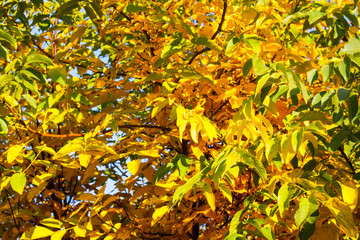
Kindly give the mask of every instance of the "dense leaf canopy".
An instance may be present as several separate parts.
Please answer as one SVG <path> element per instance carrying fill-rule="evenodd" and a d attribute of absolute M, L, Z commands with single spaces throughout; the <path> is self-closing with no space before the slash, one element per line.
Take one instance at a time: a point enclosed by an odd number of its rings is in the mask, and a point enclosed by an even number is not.
<path fill-rule="evenodd" d="M 124 0 L 0 0 L 0 235 L 2 239 L 216 239 L 359 239 L 360 123 L 359 98 L 360 76 L 359 2 L 346 0 L 320 1 L 298 0 Z"/>

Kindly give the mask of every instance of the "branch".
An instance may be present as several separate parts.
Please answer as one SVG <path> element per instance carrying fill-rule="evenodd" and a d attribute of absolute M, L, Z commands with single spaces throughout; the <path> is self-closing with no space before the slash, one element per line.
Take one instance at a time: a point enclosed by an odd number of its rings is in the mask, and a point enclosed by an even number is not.
<path fill-rule="evenodd" d="M 211 40 L 214 40 L 219 33 L 221 32 L 222 26 L 225 20 L 225 18 L 227 7 L 227 0 L 223 0 L 223 5 L 224 3 L 222 17 L 217 29 L 213 35 L 212 34 Z M 194 60 L 195 60 L 197 56 L 205 52 L 210 50 L 210 48 L 206 47 L 205 48 L 199 51 L 195 52 L 191 59 L 189 60 L 188 64 L 191 65 Z"/>
<path fill-rule="evenodd" d="M 120 14 L 126 18 L 127 20 L 131 22 L 133 20 L 122 11 L 120 11 Z"/>
<path fill-rule="evenodd" d="M 225 20 L 225 18 L 227 7 L 227 0 L 223 0 L 223 5 L 224 3 L 222 17 L 220 22 L 216 31 L 212 36 L 211 39 L 214 40 L 217 35 L 218 34 L 219 34 L 222 28 L 222 26 Z"/>
<path fill-rule="evenodd" d="M 53 134 L 41 133 L 27 126 L 25 122 L 23 120 L 19 118 L 14 110 L 8 103 L 4 102 L 3 102 L 6 106 L 11 112 L 18 121 L 29 131 L 35 134 L 37 134 L 41 136 L 48 137 L 58 138 L 75 137 L 80 137 L 84 135 L 79 133 L 59 134 Z"/>
<path fill-rule="evenodd" d="M 207 47 L 206 47 L 200 51 L 194 53 L 194 54 L 190 60 L 189 60 L 188 64 L 191 65 L 194 60 L 195 60 L 197 56 L 203 53 L 208 51 L 209 50 L 211 49 Z"/>
<path fill-rule="evenodd" d="M 8 103 L 4 102 L 3 102 L 6 106 L 11 112 L 18 121 L 29 131 L 35 134 L 37 134 L 44 137 L 58 138 L 77 137 L 81 137 L 85 135 L 82 133 L 77 133 L 59 134 L 55 134 L 41 133 L 27 126 L 25 122 L 17 116 L 16 112 L 14 110 Z M 122 128 L 151 128 L 158 129 L 166 131 L 170 131 L 173 129 L 167 127 L 150 125 L 139 125 L 130 124 L 126 125 L 120 125 L 117 127 Z M 107 133 L 105 132 L 101 132 L 101 134 Z"/>
<path fill-rule="evenodd" d="M 11 212 L 12 217 L 15 225 L 18 231 L 20 232 L 20 229 L 18 223 L 16 221 L 14 213 L 12 207 L 11 203 L 9 199 L 8 191 L 5 189 L 5 192 L 7 200 L 8 201 Z"/>
<path fill-rule="evenodd" d="M 220 109 L 218 109 L 211 115 L 210 119 L 211 119 L 219 112 L 220 112 L 223 107 L 229 103 L 229 100 L 227 100 L 218 108 Z"/>
<path fill-rule="evenodd" d="M 169 128 L 160 126 L 148 125 L 137 125 L 130 124 L 126 125 L 118 125 L 119 128 L 151 128 L 160 129 L 166 131 L 170 131 L 173 129 Z"/>
<path fill-rule="evenodd" d="M 339 147 L 339 149 L 342 155 L 346 161 L 350 168 L 353 174 L 355 174 L 355 169 L 351 162 L 351 161 L 345 153 L 342 147 Z"/>

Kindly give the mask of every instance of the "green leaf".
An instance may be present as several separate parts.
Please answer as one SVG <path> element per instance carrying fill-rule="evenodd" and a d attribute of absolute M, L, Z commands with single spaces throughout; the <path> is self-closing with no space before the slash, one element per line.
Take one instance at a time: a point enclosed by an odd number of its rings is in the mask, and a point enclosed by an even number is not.
<path fill-rule="evenodd" d="M 323 65 L 321 69 L 321 73 L 323 77 L 323 81 L 326 82 L 330 79 L 331 76 L 333 71 L 334 63 L 332 62 L 328 65 Z"/>
<path fill-rule="evenodd" d="M 269 71 L 270 68 L 265 65 L 264 61 L 263 61 L 259 58 L 255 56 L 252 59 L 252 64 L 254 69 L 254 73 L 259 76 L 264 74 Z"/>
<path fill-rule="evenodd" d="M 282 185 L 278 192 L 278 205 L 280 216 L 282 217 L 285 211 L 289 208 L 289 204 L 292 196 L 296 189 L 294 185 L 291 183 L 284 183 L 286 184 Z"/>
<path fill-rule="evenodd" d="M 333 137 L 330 143 L 330 147 L 332 151 L 337 151 L 342 143 L 346 138 L 348 135 L 348 131 L 344 129 L 342 130 L 335 135 Z"/>
<path fill-rule="evenodd" d="M 307 93 L 307 88 L 306 88 L 304 83 L 297 74 L 292 71 L 288 71 L 287 73 L 287 77 L 290 78 L 292 78 L 295 82 L 296 85 L 299 89 L 306 103 L 308 102 L 309 98 L 308 91 Z"/>
<path fill-rule="evenodd" d="M 25 65 L 27 65 L 33 63 L 43 63 L 47 65 L 53 66 L 54 65 L 52 61 L 46 56 L 39 54 L 34 54 L 36 55 L 32 55 L 27 58 L 26 61 Z"/>
<path fill-rule="evenodd" d="M 346 56 L 343 61 L 341 61 L 338 67 L 339 71 L 341 75 L 340 77 L 341 77 L 346 81 L 348 81 L 350 76 L 351 59 L 347 56 Z"/>
<path fill-rule="evenodd" d="M 302 229 L 303 226 L 306 221 L 310 216 L 312 214 L 318 209 L 318 204 L 317 199 L 315 195 L 315 192 L 312 192 L 308 198 L 302 197 L 299 204 L 299 208 L 295 214 L 294 219 L 295 217 L 295 222 L 299 229 Z"/>
<path fill-rule="evenodd" d="M 191 178 L 183 185 L 177 188 L 170 203 L 170 207 L 174 206 L 178 201 L 181 201 L 182 197 L 194 187 L 210 170 L 209 166 L 208 168 L 204 168 L 201 172 L 199 172 L 196 174 Z"/>
<path fill-rule="evenodd" d="M 78 8 L 80 0 L 70 0 L 60 5 L 60 6 L 56 11 L 56 16 L 61 18 L 62 16 L 67 14 L 72 13 L 73 10 Z"/>
<path fill-rule="evenodd" d="M 332 115 L 332 119 L 334 123 L 337 123 L 342 119 L 343 115 L 343 110 L 339 108 L 335 109 L 335 110 Z"/>
<path fill-rule="evenodd" d="M 96 26 L 96 20 L 101 18 L 103 15 L 101 8 L 98 2 L 99 1 L 90 1 L 90 4 L 86 4 L 84 7 L 85 10 L 87 14 L 94 23 Z"/>
<path fill-rule="evenodd" d="M 254 169 L 261 179 L 265 182 L 267 177 L 267 173 L 265 168 L 260 160 L 252 155 L 252 154 L 246 152 L 245 150 L 239 149 L 238 152 L 240 157 L 246 165 L 247 165 Z"/>
<path fill-rule="evenodd" d="M 340 87 L 337 91 L 337 93 L 339 101 L 344 101 L 349 97 L 351 90 L 352 89 L 347 89 Z"/>
<path fill-rule="evenodd" d="M 9 61 L 9 54 L 7 50 L 0 44 L 0 57 L 1 57 L 7 61 Z"/>
<path fill-rule="evenodd" d="M 233 217 L 230 223 L 229 232 L 230 234 L 234 233 L 239 225 L 241 220 L 243 216 L 246 212 L 247 211 L 247 207 L 246 207 L 242 209 L 237 212 Z M 226 239 L 228 239 L 227 237 Z"/>
<path fill-rule="evenodd" d="M 147 9 L 147 7 L 145 6 L 143 6 L 137 2 L 135 2 L 131 1 L 126 7 L 125 5 L 124 12 L 126 12 L 133 13 L 146 11 Z"/>
<path fill-rule="evenodd" d="M 231 189 L 228 187 L 227 186 L 225 183 L 221 183 L 218 185 L 220 190 L 225 197 L 227 198 L 230 203 L 232 203 L 232 196 Z"/>
<path fill-rule="evenodd" d="M 91 105 L 91 103 L 86 97 L 81 94 L 77 92 L 73 92 L 75 93 L 71 93 L 69 97 L 71 97 L 69 98 L 75 102 L 82 103 L 80 104 L 89 105 L 87 106 Z"/>
<path fill-rule="evenodd" d="M 74 30 L 70 38 L 70 42 L 74 44 L 78 43 L 81 39 L 87 28 L 87 26 L 80 26 L 75 30 Z"/>
<path fill-rule="evenodd" d="M 161 53 L 161 58 L 166 59 L 178 52 L 184 50 L 190 46 L 191 44 L 192 43 L 188 40 L 184 38 L 177 38 L 175 39 L 164 47 Z"/>
<path fill-rule="evenodd" d="M 302 143 L 304 134 L 303 133 L 303 128 L 300 128 L 300 130 L 296 130 L 293 132 L 291 140 L 293 147 L 294 148 L 296 153 L 298 152 Z"/>
<path fill-rule="evenodd" d="M 12 176 L 10 182 L 11 186 L 13 189 L 13 190 L 17 192 L 18 192 L 21 196 L 23 192 L 25 187 L 26 181 L 26 177 L 25 173 L 21 172 L 23 173 L 16 173 L 13 175 Z"/>
<path fill-rule="evenodd" d="M 310 11 L 310 14 L 308 19 L 310 26 L 314 24 L 320 20 L 327 15 L 327 14 L 318 10 L 314 10 Z"/>
<path fill-rule="evenodd" d="M 160 167 L 156 172 L 154 176 L 153 183 L 154 184 L 155 184 L 162 178 L 167 174 L 175 169 L 175 167 L 174 163 L 170 162 L 172 163 L 169 163 Z"/>
<path fill-rule="evenodd" d="M 228 42 L 228 43 L 226 47 L 225 54 L 227 55 L 235 48 L 236 44 L 240 42 L 240 38 L 236 37 L 231 38 Z"/>
<path fill-rule="evenodd" d="M 67 75 L 66 71 L 62 68 L 58 68 L 58 67 L 56 68 L 52 68 L 48 73 L 51 79 L 55 82 L 59 83 L 64 86 L 68 85 L 67 84 L 66 79 L 67 79 Z"/>
<path fill-rule="evenodd" d="M 345 54 L 354 54 L 360 52 L 360 40 L 355 38 L 349 38 L 348 42 L 344 45 L 344 47 L 341 51 L 340 53 Z"/>
<path fill-rule="evenodd" d="M 318 107 L 317 105 L 321 103 L 322 98 L 325 92 L 320 92 L 316 94 L 313 98 L 311 102 L 311 106 L 314 107 Z"/>
<path fill-rule="evenodd" d="M 217 51 L 221 53 L 223 51 L 217 45 L 214 40 L 207 38 L 209 37 L 204 36 L 200 36 L 195 38 L 194 37 L 193 43 L 198 45 L 202 45 L 208 47 L 210 49 Z"/>
<path fill-rule="evenodd" d="M 14 38 L 9 34 L 0 29 L 0 41 L 4 41 L 11 45 L 15 48 L 17 47 L 17 42 L 15 38 Z"/>
<path fill-rule="evenodd" d="M 356 95 L 354 95 L 352 96 L 347 99 L 349 114 L 349 118 L 351 122 L 353 119 L 356 115 L 358 111 L 358 100 Z"/>
<path fill-rule="evenodd" d="M 54 232 L 47 228 L 40 226 L 35 226 L 37 227 L 33 227 L 25 232 L 24 232 L 20 239 L 38 239 L 46 237 L 51 236 Z"/>
<path fill-rule="evenodd" d="M 253 65 L 253 61 L 252 59 L 248 59 L 245 63 L 243 67 L 243 74 L 244 78 L 246 78 L 250 71 Z"/>
<path fill-rule="evenodd" d="M 210 185 L 208 183 L 204 182 L 204 183 L 201 187 L 201 189 L 208 203 L 213 211 L 217 210 L 216 209 L 216 205 L 215 196 Z"/>
<path fill-rule="evenodd" d="M 5 118 L 1 117 L 0 118 L 0 134 L 7 134 L 8 132 L 8 126 L 6 121 Z"/>
<path fill-rule="evenodd" d="M 331 120 L 327 118 L 327 117 L 323 112 L 317 111 L 302 111 L 304 112 L 300 112 L 299 116 L 299 120 L 297 120 L 301 122 L 304 121 L 320 121 L 324 124 L 332 124 Z"/>
<path fill-rule="evenodd" d="M 273 79 L 270 76 L 270 74 L 266 74 L 262 76 L 258 79 L 255 91 L 255 93 L 253 94 L 257 95 L 260 91 L 260 90 L 264 88 L 268 85 L 272 83 L 274 81 L 270 81 Z"/>
<path fill-rule="evenodd" d="M 314 81 L 318 79 L 318 70 L 316 69 L 312 69 L 312 70 L 308 72 L 307 77 L 307 81 L 308 81 L 310 85 L 312 85 Z"/>
<path fill-rule="evenodd" d="M 31 106 L 35 109 L 37 109 L 37 105 L 36 101 L 32 96 L 27 94 L 24 94 L 22 95 L 23 97 L 30 105 Z"/>
<path fill-rule="evenodd" d="M 47 19 L 44 20 L 38 23 L 40 28 L 42 31 L 46 31 L 51 25 L 51 22 Z"/>
<path fill-rule="evenodd" d="M 174 163 L 179 171 L 179 175 L 182 180 L 186 175 L 187 175 L 192 162 L 193 162 L 193 159 L 189 158 L 185 155 L 181 154 L 177 154 L 173 160 L 172 163 Z"/>
<path fill-rule="evenodd" d="M 308 217 L 303 226 L 299 234 L 299 239 L 302 240 L 309 240 L 310 238 L 313 234 L 315 230 L 315 224 L 319 216 L 319 210 L 317 210 L 309 217 Z"/>
<path fill-rule="evenodd" d="M 336 91 L 334 90 L 331 91 L 324 94 L 322 99 L 321 100 L 321 104 L 323 108 L 327 105 L 328 101 L 333 98 L 333 97 L 336 93 Z"/>

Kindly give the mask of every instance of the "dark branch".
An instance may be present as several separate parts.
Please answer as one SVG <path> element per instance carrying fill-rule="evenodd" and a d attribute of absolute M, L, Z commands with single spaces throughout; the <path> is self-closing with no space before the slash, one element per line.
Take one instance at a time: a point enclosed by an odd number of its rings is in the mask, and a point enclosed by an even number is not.
<path fill-rule="evenodd" d="M 213 35 L 212 34 L 211 40 L 214 40 L 219 33 L 221 32 L 223 23 L 224 23 L 225 19 L 226 12 L 227 8 L 227 0 L 223 0 L 224 5 L 223 7 L 223 11 L 220 23 L 219 24 L 217 29 Z M 201 50 L 194 53 L 194 54 L 189 61 L 188 64 L 191 65 L 192 63 L 196 58 L 199 55 L 210 50 L 210 48 L 206 47 L 205 48 Z"/>
<path fill-rule="evenodd" d="M 20 231 L 20 229 L 18 223 L 16 221 L 14 213 L 12 207 L 9 197 L 8 191 L 5 189 L 5 192 L 7 200 L 9 204 L 12 217 L 15 225 L 18 231 Z"/>
<path fill-rule="evenodd" d="M 189 60 L 188 64 L 191 65 L 194 60 L 195 60 L 197 56 L 201 54 L 210 50 L 210 48 L 206 47 L 200 51 L 194 53 L 194 54 L 190 60 Z"/>
<path fill-rule="evenodd" d="M 220 22 L 216 31 L 212 36 L 211 38 L 212 40 L 215 39 L 215 38 L 220 32 L 222 28 L 222 26 L 225 20 L 225 18 L 227 7 L 227 0 L 223 0 L 223 5 L 224 3 L 222 17 Z"/>
<path fill-rule="evenodd" d="M 120 125 L 117 127 L 122 128 L 152 128 L 159 129 L 167 131 L 171 131 L 172 129 L 165 127 L 160 126 L 148 125 L 135 125 L 129 124 L 127 125 Z"/>
<path fill-rule="evenodd" d="M 343 157 L 346 161 L 350 168 L 353 174 L 355 174 L 355 169 L 351 162 L 351 161 L 345 153 L 342 147 L 339 147 L 339 149 Z"/>

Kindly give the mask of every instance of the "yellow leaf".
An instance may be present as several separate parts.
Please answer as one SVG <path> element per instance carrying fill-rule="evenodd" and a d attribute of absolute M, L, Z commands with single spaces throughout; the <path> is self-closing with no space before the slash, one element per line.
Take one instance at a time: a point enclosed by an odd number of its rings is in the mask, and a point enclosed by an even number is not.
<path fill-rule="evenodd" d="M 79 159 L 80 165 L 86 168 L 86 166 L 87 168 L 90 162 L 91 155 L 83 154 L 79 154 Z"/>
<path fill-rule="evenodd" d="M 198 143 L 198 138 L 199 124 L 193 120 L 195 120 L 193 117 L 191 122 L 190 120 L 191 130 L 191 136 L 194 142 L 197 143 Z"/>
<path fill-rule="evenodd" d="M 74 227 L 74 230 L 77 237 L 85 237 L 86 235 L 86 228 L 84 226 L 80 226 L 78 225 Z"/>
<path fill-rule="evenodd" d="M 127 163 L 127 167 L 129 172 L 133 175 L 135 175 L 138 171 L 140 167 L 141 163 L 141 160 L 139 159 L 135 160 L 134 160 Z"/>
<path fill-rule="evenodd" d="M 93 231 L 88 234 L 88 235 L 90 238 L 90 240 L 97 240 L 103 235 L 105 234 L 98 232 L 100 231 Z"/>
<path fill-rule="evenodd" d="M 53 157 L 54 160 L 62 158 L 66 156 L 71 153 L 85 149 L 84 148 L 82 139 L 81 141 L 76 139 L 73 140 L 61 148 Z"/>
<path fill-rule="evenodd" d="M 51 234 L 51 240 L 62 240 L 63 236 L 65 235 L 67 231 L 65 230 L 60 230 L 56 231 L 52 236 Z"/>
<path fill-rule="evenodd" d="M 165 98 L 160 97 L 160 98 L 155 99 L 154 101 L 156 101 L 152 110 L 151 117 L 153 118 L 168 104 L 168 100 Z"/>
<path fill-rule="evenodd" d="M 41 220 L 40 223 L 45 226 L 55 228 L 59 228 L 59 229 L 64 227 L 64 224 L 60 221 L 59 220 L 50 218 L 48 218 Z"/>
<path fill-rule="evenodd" d="M 109 240 L 116 239 L 116 234 L 114 233 L 112 233 L 108 235 L 103 239 L 105 240 Z"/>
<path fill-rule="evenodd" d="M 269 183 L 267 188 L 268 188 L 269 195 L 272 196 L 274 192 L 276 185 L 280 179 L 279 180 L 279 176 L 275 175 L 276 176 L 272 177 Z"/>
<path fill-rule="evenodd" d="M 19 156 L 21 151 L 23 147 L 23 145 L 13 145 L 15 146 L 11 146 L 7 152 L 7 159 L 8 163 L 11 163 Z"/>
<path fill-rule="evenodd" d="M 232 196 L 231 189 L 228 187 L 227 187 L 225 183 L 220 183 L 219 186 L 219 188 L 223 194 L 228 200 L 231 204 L 232 202 Z"/>
<path fill-rule="evenodd" d="M 44 144 L 41 148 L 41 151 L 49 153 L 53 155 L 56 154 L 55 150 L 45 145 Z"/>
<path fill-rule="evenodd" d="M 251 118 L 250 118 L 255 127 L 258 129 L 258 133 L 260 134 L 262 139 L 263 139 L 265 147 L 267 147 L 269 143 L 269 139 L 266 129 L 262 124 L 255 116 L 251 116 Z"/>
<path fill-rule="evenodd" d="M 340 184 L 342 192 L 342 196 L 345 203 L 348 203 L 351 210 L 355 210 L 358 200 L 358 190 L 356 186 L 352 181 L 345 179 L 338 183 Z"/>
<path fill-rule="evenodd" d="M 159 152 L 159 150 L 154 148 L 153 149 L 140 151 L 134 153 L 140 156 L 153 157 L 160 157 Z"/>
<path fill-rule="evenodd" d="M 204 195 L 208 203 L 213 211 L 215 211 L 216 207 L 215 200 L 215 195 L 214 195 L 211 187 L 208 183 L 204 183 L 204 184 L 201 188 Z"/>
<path fill-rule="evenodd" d="M 282 46 L 280 45 L 282 44 L 276 43 L 269 43 L 263 46 L 265 51 L 272 52 L 276 52 L 280 50 Z"/>
<path fill-rule="evenodd" d="M 345 203 L 339 200 L 339 199 L 335 197 L 331 199 L 327 205 L 329 209 L 335 217 L 337 226 L 347 235 L 352 238 L 357 239 L 358 237 L 358 231 L 356 226 L 355 225 L 353 218 L 352 212 L 348 204 Z"/>
<path fill-rule="evenodd" d="M 78 195 L 80 196 L 76 199 L 86 201 L 90 201 L 94 202 L 96 199 L 94 195 L 90 193 L 84 193 L 80 195 Z"/>
<path fill-rule="evenodd" d="M 159 208 L 155 209 L 154 213 L 152 215 L 152 219 L 151 226 L 152 226 L 156 223 L 164 216 L 167 211 L 168 211 L 169 207 L 166 205 L 167 206 L 163 206 Z"/>
<path fill-rule="evenodd" d="M 215 137 L 216 139 L 218 135 L 217 130 L 215 126 L 213 124 L 208 118 L 204 117 L 203 118 L 203 122 L 204 130 L 206 131 L 207 135 L 209 138 L 211 142 L 212 142 Z"/>
<path fill-rule="evenodd" d="M 179 128 L 179 136 L 181 143 L 182 141 L 182 139 L 183 133 L 186 127 L 187 121 L 186 115 L 186 111 L 185 108 L 180 105 L 176 108 L 176 114 L 177 116 L 176 123 Z"/>
<path fill-rule="evenodd" d="M 37 227 L 33 227 L 27 231 L 23 233 L 23 234 L 20 239 L 37 239 L 47 237 L 55 233 L 47 228 L 40 226 L 35 226 Z"/>

